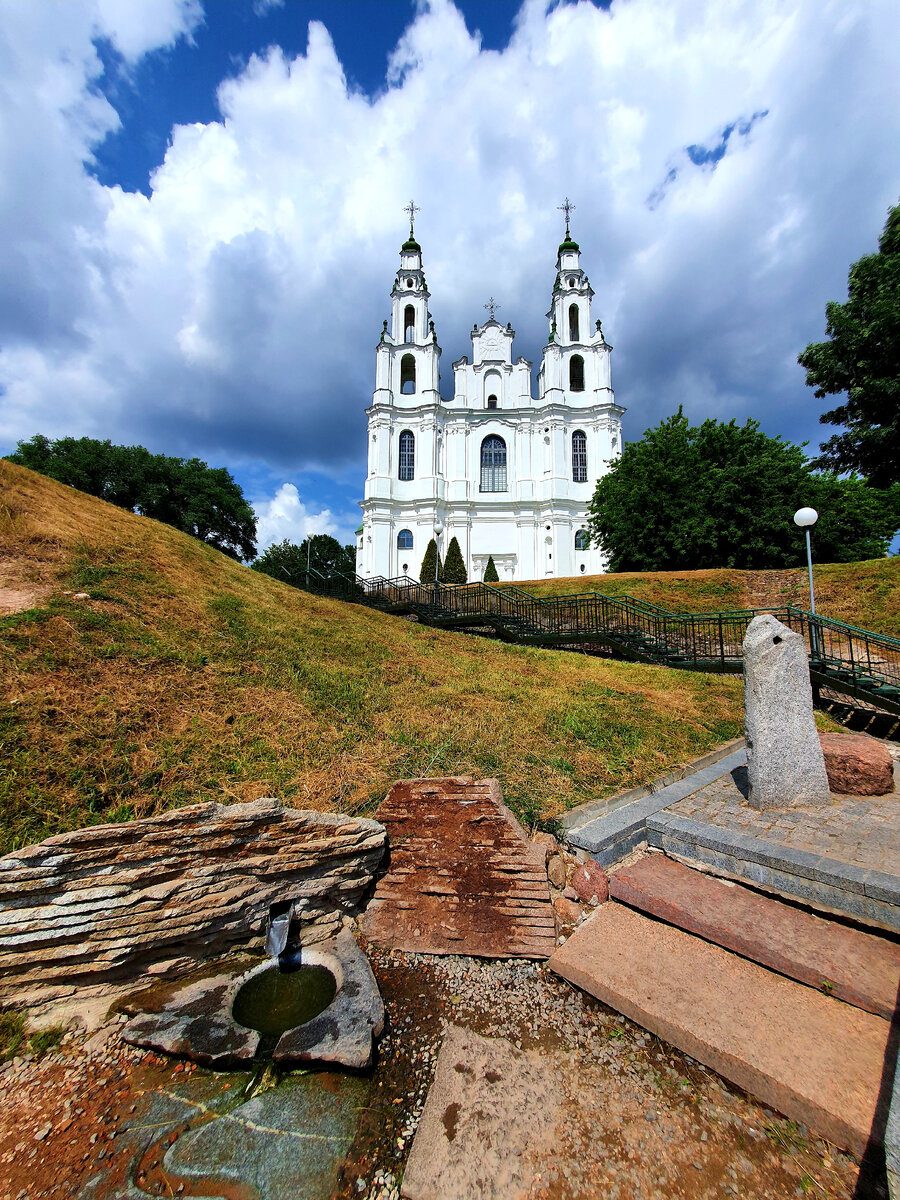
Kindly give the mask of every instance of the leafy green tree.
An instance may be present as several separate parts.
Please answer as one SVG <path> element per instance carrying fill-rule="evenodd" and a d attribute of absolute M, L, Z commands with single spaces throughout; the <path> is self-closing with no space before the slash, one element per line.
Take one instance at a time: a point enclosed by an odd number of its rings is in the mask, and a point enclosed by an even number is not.
<path fill-rule="evenodd" d="M 484 575 L 483 582 L 488 583 L 494 583 L 499 582 L 499 576 L 492 556 L 489 556 Z"/>
<path fill-rule="evenodd" d="M 419 577 L 420 583 L 429 584 L 435 582 L 435 568 L 437 556 L 437 547 L 434 537 L 429 542 L 424 555 Z M 440 582 L 444 580 L 444 564 L 437 560 L 438 573 L 437 577 Z"/>
<path fill-rule="evenodd" d="M 151 453 L 142 446 L 117 446 L 106 440 L 67 437 L 53 441 L 41 434 L 19 444 L 9 460 L 126 509 L 160 520 L 213 546 L 236 559 L 255 558 L 256 519 L 252 509 L 244 497 L 241 488 L 225 468 L 211 468 L 196 458 L 187 460 Z"/>
<path fill-rule="evenodd" d="M 826 307 L 828 341 L 809 344 L 797 360 L 807 371 L 806 383 L 815 388 L 815 397 L 846 393 L 846 401 L 820 416 L 821 423 L 846 426 L 846 432 L 835 434 L 819 448 L 824 452 L 817 465 L 842 472 L 859 470 L 875 487 L 900 482 L 900 204 L 890 209 L 877 253 L 864 256 L 850 267 L 847 303 L 829 302 Z"/>
<path fill-rule="evenodd" d="M 599 480 L 590 507 L 589 533 L 609 558 L 610 570 L 659 570 L 721 567 L 764 568 L 796 565 L 803 557 L 803 540 L 791 519 L 798 508 L 809 504 L 821 514 L 813 533 L 818 561 L 852 561 L 883 556 L 894 532 L 900 527 L 900 489 L 876 491 L 854 478 L 842 480 L 831 474 L 816 474 L 806 460 L 802 448 L 764 434 L 753 419 L 742 426 L 711 420 L 692 428 L 680 408 L 677 413 L 627 446 L 608 474 Z"/>
<path fill-rule="evenodd" d="M 342 545 L 330 535 L 318 534 L 305 539 L 299 546 L 286 539 L 270 546 L 251 565 L 252 569 L 298 587 L 306 587 L 307 566 L 326 576 L 336 573 L 353 576 L 355 572 L 355 547 Z"/>
<path fill-rule="evenodd" d="M 446 584 L 467 584 L 467 574 L 465 564 L 457 538 L 454 536 L 451 540 L 447 552 L 443 572 L 443 579 Z"/>

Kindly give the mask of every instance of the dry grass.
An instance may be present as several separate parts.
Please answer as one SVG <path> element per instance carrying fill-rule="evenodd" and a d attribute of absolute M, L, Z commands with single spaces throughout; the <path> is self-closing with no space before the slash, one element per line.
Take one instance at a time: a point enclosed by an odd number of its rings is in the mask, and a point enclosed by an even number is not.
<path fill-rule="evenodd" d="M 792 604 L 805 609 L 809 609 L 808 578 L 805 567 L 763 571 L 716 569 L 680 572 L 623 573 L 531 581 L 516 585 L 540 596 L 575 594 L 594 590 L 606 595 L 630 595 L 676 612 L 705 612 Z M 823 615 L 894 636 L 900 636 L 900 555 L 889 558 L 850 564 L 826 564 L 814 566 L 817 608 Z"/>
<path fill-rule="evenodd" d="M 0 760 L 0 851 L 91 822 L 128 819 L 185 803 L 275 795 L 296 806 L 370 812 L 396 777 L 459 773 L 498 776 L 510 803 L 525 821 L 550 820 L 575 804 L 651 778 L 741 732 L 739 681 L 524 648 L 433 630 L 355 606 L 307 595 L 250 570 L 166 526 L 129 514 L 6 462 L 0 462 L 0 558 L 15 565 L 19 580 L 38 579 L 51 588 L 46 606 L 0 619 Z"/>

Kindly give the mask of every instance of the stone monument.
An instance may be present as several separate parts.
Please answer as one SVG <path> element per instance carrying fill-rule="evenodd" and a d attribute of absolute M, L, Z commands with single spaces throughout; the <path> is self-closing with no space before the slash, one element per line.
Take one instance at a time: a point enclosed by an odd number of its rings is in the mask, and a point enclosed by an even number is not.
<path fill-rule="evenodd" d="M 800 805 L 824 805 L 831 800 L 823 753 L 815 724 L 806 647 L 803 637 L 770 615 L 760 615 L 751 620 L 743 644 L 745 723 L 750 806 L 759 809 Z"/>

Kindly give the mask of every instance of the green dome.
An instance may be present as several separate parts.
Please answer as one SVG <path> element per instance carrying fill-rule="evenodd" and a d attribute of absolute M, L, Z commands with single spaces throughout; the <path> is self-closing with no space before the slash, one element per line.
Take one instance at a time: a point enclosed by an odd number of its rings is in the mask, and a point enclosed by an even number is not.
<path fill-rule="evenodd" d="M 577 242 L 575 242 L 571 237 L 567 237 L 559 246 L 559 253 L 570 251 L 579 252 L 580 248 Z"/>
<path fill-rule="evenodd" d="M 405 242 L 404 242 L 401 248 L 402 251 L 413 251 L 421 253 L 421 247 L 417 241 L 412 236 Z"/>

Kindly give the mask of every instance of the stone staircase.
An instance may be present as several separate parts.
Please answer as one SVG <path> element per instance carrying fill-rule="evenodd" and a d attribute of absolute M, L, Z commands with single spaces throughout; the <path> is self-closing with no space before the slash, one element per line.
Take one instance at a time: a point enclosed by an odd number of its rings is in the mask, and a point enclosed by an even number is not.
<path fill-rule="evenodd" d="M 900 983 L 900 948 L 894 941 L 804 911 L 734 883 L 709 876 L 654 853 L 610 876 L 611 901 L 598 909 L 549 960 L 554 971 L 789 1117 L 862 1158 L 883 1154 L 898 1047 L 892 1029 Z"/>

